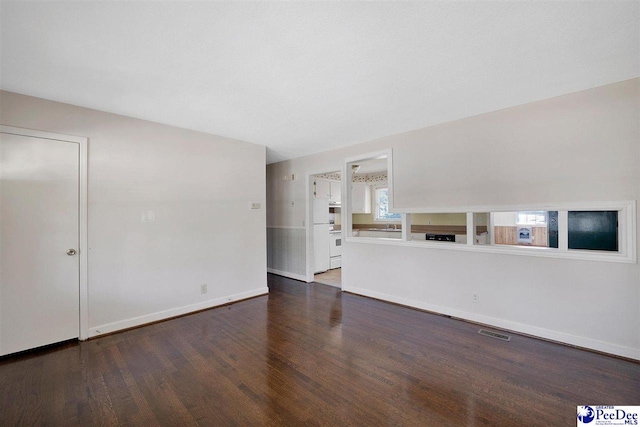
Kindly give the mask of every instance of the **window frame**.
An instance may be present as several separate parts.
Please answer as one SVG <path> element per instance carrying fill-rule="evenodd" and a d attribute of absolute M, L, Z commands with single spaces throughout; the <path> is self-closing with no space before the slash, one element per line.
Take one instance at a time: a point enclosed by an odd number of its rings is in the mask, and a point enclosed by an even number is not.
<path fill-rule="evenodd" d="M 393 239 L 352 238 L 348 236 L 344 241 L 365 244 L 375 244 L 416 247 L 428 249 L 456 250 L 513 255 L 621 263 L 637 263 L 637 244 L 636 201 L 631 199 L 626 201 L 610 201 L 571 203 L 556 203 L 529 205 L 475 206 L 471 207 L 443 208 L 396 208 L 395 211 L 402 214 L 403 239 Z M 481 245 L 475 244 L 474 213 L 512 212 L 513 211 L 558 211 L 558 248 L 526 246 L 495 245 L 493 232 L 489 234 L 490 243 Z M 618 228 L 619 248 L 617 252 L 574 249 L 568 249 L 568 211 L 596 211 L 599 210 L 618 210 Z M 424 241 L 412 241 L 410 232 L 403 232 L 411 227 L 411 213 L 467 213 L 467 244 Z M 490 213 L 489 228 L 493 231 L 493 215 Z"/>
<path fill-rule="evenodd" d="M 558 211 L 558 248 L 548 247 L 523 246 L 509 245 L 495 245 L 493 232 L 491 235 L 491 245 L 486 245 L 503 252 L 514 254 L 599 261 L 637 263 L 636 246 L 636 201 L 620 201 L 618 202 L 591 202 L 548 205 L 525 209 L 516 209 L 520 211 Z M 568 211 L 618 211 L 618 251 L 602 251 L 586 249 L 569 249 L 568 244 Z M 491 209 L 490 230 L 494 230 L 493 217 L 493 212 L 504 212 L 513 211 L 510 209 Z"/>
<path fill-rule="evenodd" d="M 372 152 L 346 158 L 343 160 L 342 177 L 342 193 L 343 207 L 341 211 L 342 219 L 341 227 L 343 230 L 343 236 L 345 236 L 345 242 L 362 240 L 377 240 L 366 238 L 353 236 L 352 205 L 352 190 L 353 170 L 351 166 L 368 160 L 386 159 L 387 185 L 389 192 L 389 207 L 398 213 L 402 214 L 403 220 L 402 224 L 404 225 L 404 219 L 407 215 L 398 212 L 394 207 L 393 161 L 393 149 L 389 148 L 380 151 Z M 404 227 L 402 233 L 403 237 L 402 240 L 406 240 Z M 392 240 L 390 239 L 378 239 L 381 240 Z"/>

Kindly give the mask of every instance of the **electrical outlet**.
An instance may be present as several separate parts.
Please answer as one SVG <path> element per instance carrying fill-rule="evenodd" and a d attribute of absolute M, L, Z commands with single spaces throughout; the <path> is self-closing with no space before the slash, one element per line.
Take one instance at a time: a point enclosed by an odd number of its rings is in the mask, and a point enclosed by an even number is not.
<path fill-rule="evenodd" d="M 472 302 L 475 303 L 479 303 L 479 295 L 477 293 L 473 293 L 472 296 Z"/>
<path fill-rule="evenodd" d="M 428 220 L 428 225 L 432 225 L 432 221 L 430 220 Z"/>
<path fill-rule="evenodd" d="M 201 294 L 203 294 L 207 293 L 208 289 L 207 291 L 207 284 L 201 284 Z"/>

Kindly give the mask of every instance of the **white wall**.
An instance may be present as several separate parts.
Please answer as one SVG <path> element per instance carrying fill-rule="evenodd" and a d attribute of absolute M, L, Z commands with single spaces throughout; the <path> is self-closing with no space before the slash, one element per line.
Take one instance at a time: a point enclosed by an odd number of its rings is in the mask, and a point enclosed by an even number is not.
<path fill-rule="evenodd" d="M 494 212 L 494 225 L 497 226 L 515 227 L 517 222 L 517 212 Z"/>
<path fill-rule="evenodd" d="M 640 317 L 638 313 L 639 290 L 638 265 L 479 253 L 441 249 L 373 245 L 348 242 L 343 250 L 343 289 L 352 292 L 546 338 L 633 358 L 640 359 Z M 471 302 L 474 293 L 479 295 L 479 303 Z"/>
<path fill-rule="evenodd" d="M 0 92 L 1 124 L 89 138 L 88 295 L 90 336 L 108 332 L 268 292 L 266 278 L 265 147 L 244 142 L 7 92 Z M 155 222 L 143 222 L 141 215 L 150 211 L 155 215 Z M 262 210 L 249 210 L 250 202 L 261 202 Z M 207 294 L 200 294 L 200 284 L 208 284 Z"/>
<path fill-rule="evenodd" d="M 341 169 L 343 158 L 389 148 L 393 149 L 395 206 L 407 209 L 462 210 L 476 206 L 500 206 L 545 203 L 638 200 L 640 195 L 640 78 L 384 138 L 342 149 L 267 166 L 268 226 L 301 226 L 304 219 L 304 181 L 281 181 L 282 174 L 293 173 L 301 177 L 309 171 Z M 352 291 L 608 352 L 640 359 L 640 267 L 636 264 L 626 264 L 532 257 L 346 242 L 343 251 L 343 288 Z M 480 294 L 480 303 L 471 304 L 471 292 Z"/>
<path fill-rule="evenodd" d="M 639 78 L 623 82 L 469 118 L 386 138 L 387 143 L 394 147 L 394 204 L 400 208 L 498 205 L 599 200 L 622 200 L 636 197 L 640 172 L 638 168 L 639 151 L 638 128 Z"/>

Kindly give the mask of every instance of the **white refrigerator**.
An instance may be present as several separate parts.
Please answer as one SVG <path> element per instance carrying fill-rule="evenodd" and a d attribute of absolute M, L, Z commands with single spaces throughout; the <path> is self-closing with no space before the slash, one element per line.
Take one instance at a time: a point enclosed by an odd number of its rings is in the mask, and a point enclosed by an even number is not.
<path fill-rule="evenodd" d="M 314 273 L 327 271 L 330 267 L 330 243 L 329 204 L 329 198 L 314 198 L 313 220 L 314 242 Z"/>

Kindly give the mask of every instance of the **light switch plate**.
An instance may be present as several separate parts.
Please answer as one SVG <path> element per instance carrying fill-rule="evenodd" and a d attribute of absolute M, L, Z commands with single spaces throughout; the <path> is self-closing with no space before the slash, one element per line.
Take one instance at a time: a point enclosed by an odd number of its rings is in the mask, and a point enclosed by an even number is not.
<path fill-rule="evenodd" d="M 250 204 L 250 208 L 253 209 L 260 209 L 260 203 L 256 202 L 251 202 Z"/>

